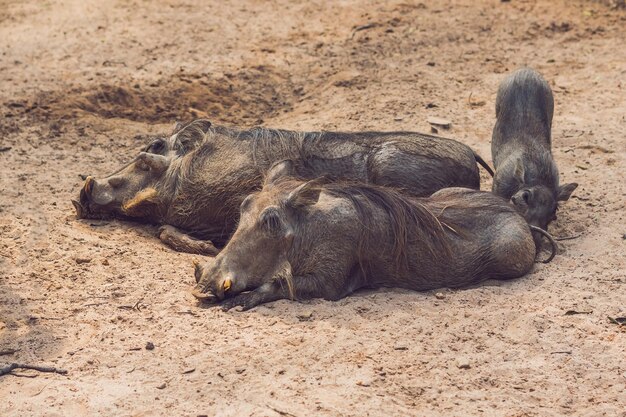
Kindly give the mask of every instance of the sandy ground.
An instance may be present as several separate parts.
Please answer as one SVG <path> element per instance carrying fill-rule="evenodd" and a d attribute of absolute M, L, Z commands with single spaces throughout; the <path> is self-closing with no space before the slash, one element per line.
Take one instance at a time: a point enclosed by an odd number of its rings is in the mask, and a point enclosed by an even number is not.
<path fill-rule="evenodd" d="M 460 416 L 626 416 L 626 327 L 611 323 L 607 317 L 626 317 L 626 48 L 626 11 L 591 1 L 521 1 L 471 0 L 407 2 L 344 1 L 164 1 L 0 0 L 0 366 L 12 362 L 57 366 L 68 370 L 67 376 L 26 371 L 0 377 L 0 416 L 182 415 L 266 416 L 409 415 Z M 76 221 L 70 201 L 81 185 L 79 174 L 106 175 L 136 153 L 149 133 L 168 132 L 174 120 L 208 115 L 215 123 L 300 129 L 387 130 L 429 130 L 428 116 L 449 118 L 453 128 L 439 133 L 465 141 L 488 159 L 496 88 L 506 73 L 525 64 L 542 71 L 555 91 L 554 153 L 564 181 L 581 184 L 550 230 L 557 236 L 581 236 L 560 243 L 560 254 L 550 265 L 537 264 L 531 275 L 509 282 L 488 282 L 474 288 L 425 293 L 397 290 L 365 291 L 338 302 L 276 302 L 245 313 L 201 307 L 191 296 L 192 256 L 173 252 L 155 239 L 156 227 L 119 222 Z"/>

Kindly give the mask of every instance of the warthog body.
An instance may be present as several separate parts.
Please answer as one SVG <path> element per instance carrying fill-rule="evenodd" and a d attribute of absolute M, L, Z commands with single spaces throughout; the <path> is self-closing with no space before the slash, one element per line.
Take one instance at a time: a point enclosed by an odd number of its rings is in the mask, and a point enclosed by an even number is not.
<path fill-rule="evenodd" d="M 196 264 L 196 286 L 192 293 L 199 299 L 214 302 L 221 301 L 226 309 L 239 305 L 247 309 L 262 303 L 284 298 L 306 299 L 319 297 L 335 301 L 363 287 L 398 287 L 416 290 L 463 286 L 491 278 L 508 279 L 522 276 L 532 268 L 536 250 L 528 224 L 507 201 L 490 193 L 461 188 L 444 189 L 427 198 L 413 198 L 384 187 L 335 183 L 321 185 L 315 180 L 306 182 L 280 176 L 275 180 L 271 172 L 262 191 L 249 196 L 242 202 L 240 223 L 232 238 L 222 252 L 202 265 Z"/>
<path fill-rule="evenodd" d="M 337 179 L 344 179 L 397 187 L 407 193 L 418 196 L 429 195 L 443 187 L 452 186 L 479 188 L 479 175 L 476 161 L 484 163 L 470 148 L 454 140 L 407 132 L 366 132 L 362 133 L 312 132 L 308 133 L 258 128 L 247 130 L 211 126 L 208 120 L 198 120 L 178 128 L 170 138 L 157 138 L 129 164 L 110 176 L 100 179 L 88 178 L 80 194 L 80 201 L 74 203 L 79 217 L 95 218 L 116 217 L 166 225 L 161 231 L 161 238 L 179 250 L 207 254 L 218 253 L 213 244 L 224 245 L 235 229 L 239 216 L 239 205 L 247 195 L 261 187 L 263 174 L 274 162 L 288 158 L 300 161 L 293 167 L 300 176 L 313 178 L 322 175 Z"/>
<path fill-rule="evenodd" d="M 493 186 L 494 193 L 512 202 L 530 224 L 545 230 L 550 222 L 556 218 L 557 202 L 567 200 L 576 187 L 576 183 L 559 185 L 559 173 L 551 152 L 551 129 L 554 105 L 552 92 L 548 84 L 539 73 L 531 69 L 525 68 L 517 71 L 507 77 L 500 85 L 496 101 L 496 114 L 497 120 L 493 131 L 491 148 L 495 171 Z"/>

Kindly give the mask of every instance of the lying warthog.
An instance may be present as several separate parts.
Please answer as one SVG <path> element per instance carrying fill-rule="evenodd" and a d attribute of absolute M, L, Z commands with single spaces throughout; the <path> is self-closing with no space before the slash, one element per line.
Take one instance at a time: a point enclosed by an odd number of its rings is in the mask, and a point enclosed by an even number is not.
<path fill-rule="evenodd" d="M 339 182 L 321 185 L 318 180 L 302 181 L 274 174 L 271 170 L 262 191 L 247 196 L 241 206 L 241 218 L 237 229 L 223 251 L 203 265 L 196 263 L 194 297 L 209 302 L 221 302 L 226 310 L 238 305 L 248 309 L 260 304 L 284 298 L 301 299 L 320 297 L 335 301 L 363 287 L 399 287 L 417 290 L 463 286 L 491 278 L 508 279 L 522 276 L 531 269 L 535 256 L 535 247 L 529 226 L 522 216 L 505 200 L 490 193 L 461 188 L 446 188 L 427 198 L 412 198 L 392 189 L 373 185 L 352 185 Z"/>
<path fill-rule="evenodd" d="M 512 202 L 530 224 L 546 230 L 550 222 L 556 219 L 557 201 L 566 201 L 579 184 L 573 183 L 559 186 L 559 173 L 551 152 L 551 129 L 554 105 L 552 92 L 548 84 L 539 73 L 531 69 L 525 68 L 518 70 L 506 78 L 499 87 L 496 102 L 496 115 L 497 119 L 492 136 L 492 157 L 496 171 L 493 183 L 493 192 Z M 535 238 L 539 248 L 539 236 L 535 234 Z"/>
<path fill-rule="evenodd" d="M 166 225 L 161 229 L 160 238 L 178 250 L 215 256 L 218 251 L 214 245 L 224 245 L 235 228 L 239 217 L 239 206 L 246 196 L 261 187 L 263 173 L 276 161 L 289 158 L 301 161 L 294 167 L 299 175 L 310 178 L 325 175 L 334 178 L 393 186 L 415 196 L 429 195 L 446 186 L 480 187 L 477 160 L 490 171 L 489 167 L 468 147 L 454 140 L 407 132 L 368 132 L 358 133 L 316 132 L 308 133 L 258 128 L 247 130 L 211 126 L 208 120 L 197 120 L 186 125 L 177 127 L 170 138 L 156 138 L 131 162 L 110 176 L 100 179 L 88 177 L 80 193 L 79 201 L 73 201 L 79 218 L 101 218 L 116 217 Z"/>

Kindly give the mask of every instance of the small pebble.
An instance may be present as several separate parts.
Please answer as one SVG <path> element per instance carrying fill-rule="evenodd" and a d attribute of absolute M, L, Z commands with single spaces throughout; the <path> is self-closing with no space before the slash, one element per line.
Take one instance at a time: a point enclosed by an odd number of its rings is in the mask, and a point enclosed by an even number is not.
<path fill-rule="evenodd" d="M 153 350 L 155 347 L 155 345 L 151 342 L 147 342 L 145 348 L 147 350 Z"/>
<path fill-rule="evenodd" d="M 443 293 L 439 292 L 438 291 L 435 295 L 436 298 L 440 300 L 445 298 L 445 295 Z"/>
<path fill-rule="evenodd" d="M 91 258 L 76 258 L 75 261 L 78 264 L 83 264 L 91 262 Z"/>
<path fill-rule="evenodd" d="M 298 314 L 297 315 L 296 317 L 301 321 L 309 321 L 312 319 L 313 313 L 313 312 L 309 310 Z"/>
<path fill-rule="evenodd" d="M 452 124 L 449 120 L 443 118 L 432 116 L 427 118 L 427 120 L 429 124 L 446 129 L 450 128 Z"/>
<path fill-rule="evenodd" d="M 156 387 L 156 388 L 161 390 L 162 389 L 166 388 L 167 384 L 166 386 L 166 383 L 162 383 L 162 384 Z"/>
<path fill-rule="evenodd" d="M 470 369 L 470 363 L 468 359 L 466 358 L 461 358 L 457 359 L 457 367 L 460 369 Z"/>

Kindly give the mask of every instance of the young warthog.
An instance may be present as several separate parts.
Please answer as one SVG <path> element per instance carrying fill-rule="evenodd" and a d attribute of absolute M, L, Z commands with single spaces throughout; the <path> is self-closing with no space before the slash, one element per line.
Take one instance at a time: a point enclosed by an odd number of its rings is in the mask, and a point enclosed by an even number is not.
<path fill-rule="evenodd" d="M 427 198 L 412 198 L 386 187 L 338 183 L 320 184 L 319 180 L 304 181 L 273 174 L 272 169 L 262 190 L 247 197 L 242 203 L 240 223 L 228 244 L 220 254 L 203 265 L 196 263 L 194 297 L 209 302 L 221 302 L 226 310 L 238 305 L 248 309 L 260 304 L 284 298 L 301 299 L 320 297 L 335 301 L 363 287 L 398 287 L 416 290 L 463 286 L 491 278 L 508 279 L 522 276 L 532 268 L 535 255 L 535 247 L 529 226 L 521 215 L 505 200 L 490 193 L 461 188 L 446 188 Z"/>
<path fill-rule="evenodd" d="M 551 152 L 551 131 L 554 103 L 552 92 L 549 86 L 540 74 L 531 69 L 523 68 L 508 76 L 500 85 L 496 101 L 496 113 L 497 121 L 493 131 L 491 149 L 495 172 L 492 192 L 512 202 L 530 224 L 546 230 L 550 222 L 556 219 L 557 201 L 566 201 L 577 187 L 576 182 L 559 186 L 559 173 Z M 539 235 L 534 235 L 538 243 Z"/>
<path fill-rule="evenodd" d="M 88 178 L 80 192 L 79 201 L 73 201 L 79 218 L 102 218 L 115 217 L 165 225 L 161 230 L 160 238 L 178 250 L 209 255 L 219 252 L 214 245 L 224 245 L 235 228 L 239 217 L 239 207 L 245 196 L 261 187 L 263 174 L 274 162 L 288 158 L 297 160 L 293 167 L 297 174 L 311 179 L 324 174 L 329 177 L 392 186 L 416 196 L 425 196 L 447 186 L 479 187 L 479 175 L 476 162 L 486 165 L 470 148 L 454 140 L 407 132 L 364 132 L 360 133 L 316 132 L 308 133 L 258 128 L 247 130 L 211 126 L 208 120 L 198 120 L 177 128 L 169 138 L 156 138 L 134 160 L 110 176 L 100 179 Z"/>

